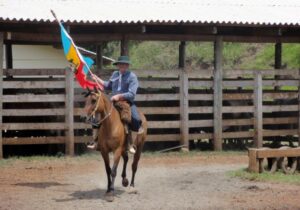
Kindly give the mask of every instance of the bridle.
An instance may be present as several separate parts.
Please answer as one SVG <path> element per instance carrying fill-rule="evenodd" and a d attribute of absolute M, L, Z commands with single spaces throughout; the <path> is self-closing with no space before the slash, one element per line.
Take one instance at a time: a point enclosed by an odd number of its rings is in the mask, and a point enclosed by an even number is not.
<path fill-rule="evenodd" d="M 101 92 L 97 92 L 99 93 L 95 93 L 97 98 L 96 105 L 92 112 L 88 117 L 88 119 L 92 119 L 90 118 L 95 117 L 96 111 L 97 111 L 99 107 L 99 103 L 101 98 Z M 113 106 L 112 104 L 110 110 L 99 122 L 95 123 L 99 126 L 101 125 L 101 123 L 111 115 L 113 107 Z M 105 114 L 105 111 L 104 112 Z"/>

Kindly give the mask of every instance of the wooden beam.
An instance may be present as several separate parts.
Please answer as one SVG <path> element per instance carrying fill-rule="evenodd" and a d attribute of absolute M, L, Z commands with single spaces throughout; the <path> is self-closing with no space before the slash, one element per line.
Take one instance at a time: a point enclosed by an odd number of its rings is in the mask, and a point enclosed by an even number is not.
<path fill-rule="evenodd" d="M 181 41 L 179 47 L 179 68 L 184 68 L 185 64 L 185 51 L 186 45 L 185 41 Z"/>
<path fill-rule="evenodd" d="M 213 83 L 214 93 L 214 104 L 213 108 L 214 114 L 214 150 L 218 151 L 222 150 L 222 100 L 223 102 L 222 95 L 222 84 L 223 76 L 222 61 L 223 39 L 221 36 L 218 36 L 215 41 L 214 44 L 214 79 Z"/>
<path fill-rule="evenodd" d="M 189 109 L 188 111 L 189 106 L 188 87 L 189 87 L 188 78 L 188 74 L 185 69 L 185 42 L 181 42 L 179 48 L 179 68 L 181 68 L 180 75 L 180 114 L 181 126 L 180 124 L 181 138 L 180 143 L 184 146 L 183 150 L 188 152 L 189 148 L 189 128 L 188 124 L 189 120 Z"/>
<path fill-rule="evenodd" d="M 298 93 L 298 145 L 300 148 L 300 67 L 299 69 L 299 78 Z M 300 163 L 300 161 L 297 162 Z"/>
<path fill-rule="evenodd" d="M 6 63 L 6 67 L 7 69 L 11 69 L 13 68 L 13 64 L 12 51 L 12 44 L 10 43 L 6 43 L 5 46 Z"/>
<path fill-rule="evenodd" d="M 2 130 L 3 130 L 2 127 L 3 121 L 2 117 L 3 107 L 3 49 L 4 45 L 3 40 L 4 40 L 4 36 L 3 32 L 0 32 L 0 129 L 0 159 L 4 158 L 3 157 L 3 147 Z"/>
<path fill-rule="evenodd" d="M 254 111 L 254 129 L 255 133 L 254 138 L 254 146 L 258 148 L 262 147 L 263 143 L 263 109 L 262 86 L 262 75 L 260 71 L 257 71 L 255 76 L 254 101 L 255 110 Z"/>
<path fill-rule="evenodd" d="M 66 147 L 66 154 L 72 156 L 74 155 L 74 107 L 73 102 L 74 104 L 74 79 L 72 71 L 68 69 L 66 69 L 66 88 L 65 107 L 65 115 L 66 133 L 66 144 L 65 149 Z"/>
<path fill-rule="evenodd" d="M 100 74 L 100 72 L 103 68 L 103 43 L 100 43 L 96 45 L 96 53 L 97 53 L 96 58 L 97 72 L 95 73 Z"/>
<path fill-rule="evenodd" d="M 127 40 L 124 36 L 121 41 L 121 50 L 120 55 L 127 55 L 128 56 L 129 55 L 129 51 L 127 50 L 129 50 L 128 47 L 128 38 Z"/>

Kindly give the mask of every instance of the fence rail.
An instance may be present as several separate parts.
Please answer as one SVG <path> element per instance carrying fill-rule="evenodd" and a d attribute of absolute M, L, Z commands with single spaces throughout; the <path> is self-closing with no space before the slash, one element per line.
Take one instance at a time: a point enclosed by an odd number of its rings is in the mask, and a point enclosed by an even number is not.
<path fill-rule="evenodd" d="M 80 117 L 83 113 L 82 109 L 84 102 L 83 91 L 71 77 L 65 74 L 67 70 L 61 69 L 4 69 L 3 76 L 2 116 L 3 120 L 2 129 L 2 145 L 31 144 L 67 144 L 69 153 L 73 153 L 74 143 L 82 143 L 88 141 L 91 137 L 91 126 L 80 121 Z M 299 93 L 299 70 L 224 70 L 221 80 L 222 101 L 219 105 L 222 117 L 222 130 L 221 139 L 253 139 L 261 143 L 266 137 L 287 136 L 297 138 L 299 131 L 299 105 L 298 101 Z M 187 128 L 188 140 L 199 140 L 208 139 L 213 141 L 215 137 L 214 132 L 214 109 L 214 70 L 199 70 L 187 71 L 175 69 L 162 71 L 150 70 L 136 70 L 135 72 L 139 78 L 140 87 L 136 100 L 138 107 L 144 112 L 149 123 L 149 135 L 147 141 L 177 141 L 183 144 L 189 144 L 182 141 L 182 131 Z M 110 69 L 101 72 L 101 77 L 107 79 L 111 73 Z M 70 96 L 70 87 L 75 91 Z M 180 90 L 185 87 L 186 92 Z M 184 119 L 184 114 L 189 119 Z M 258 74 L 261 80 L 257 79 Z"/>

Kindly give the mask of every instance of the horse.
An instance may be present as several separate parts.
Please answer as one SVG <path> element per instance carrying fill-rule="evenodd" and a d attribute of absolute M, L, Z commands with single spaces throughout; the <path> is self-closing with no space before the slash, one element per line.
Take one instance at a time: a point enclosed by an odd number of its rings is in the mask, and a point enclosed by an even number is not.
<path fill-rule="evenodd" d="M 105 93 L 98 90 L 90 91 L 90 89 L 86 96 L 84 111 L 86 119 L 90 119 L 94 115 L 100 115 L 100 120 L 99 122 L 101 125 L 98 132 L 98 139 L 97 150 L 100 150 L 102 156 L 104 161 L 107 177 L 108 182 L 107 189 L 105 196 L 107 201 L 112 202 L 114 198 L 114 186 L 115 178 L 117 174 L 117 169 L 120 158 L 122 155 L 124 162 L 123 169 L 121 174 L 122 178 L 122 184 L 125 188 L 129 185 L 128 180 L 126 177 L 126 170 L 128 159 L 126 136 L 125 130 L 118 111 Z M 145 117 L 143 113 L 139 112 L 142 122 L 144 133 L 137 135 L 135 139 L 133 139 L 134 143 L 136 146 L 136 153 L 134 154 L 132 166 L 132 174 L 130 186 L 130 192 L 135 193 L 137 192 L 135 188 L 135 176 L 137 169 L 143 146 L 146 138 L 147 132 L 147 122 Z M 113 164 L 112 169 L 110 166 L 109 153 L 113 152 Z"/>

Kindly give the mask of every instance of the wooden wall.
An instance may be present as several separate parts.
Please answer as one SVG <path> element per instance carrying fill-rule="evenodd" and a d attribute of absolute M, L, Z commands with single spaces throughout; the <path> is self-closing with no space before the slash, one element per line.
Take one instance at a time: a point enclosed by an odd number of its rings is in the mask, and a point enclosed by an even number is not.
<path fill-rule="evenodd" d="M 214 104 L 214 82 L 219 81 L 222 92 L 222 104 L 218 104 L 221 110 L 221 123 L 222 127 L 219 144 L 222 150 L 222 143 L 224 139 L 254 139 L 255 146 L 261 146 L 263 140 L 276 141 L 276 137 L 289 136 L 296 139 L 298 135 L 299 106 L 298 101 L 299 72 L 295 70 L 224 70 L 221 80 L 214 80 L 214 70 L 197 70 L 185 71 L 179 69 L 157 71 L 153 70 L 135 70 L 140 82 L 140 88 L 136 100 L 138 107 L 145 113 L 149 123 L 149 135 L 147 141 L 177 141 L 188 146 L 186 140 L 182 141 L 182 125 L 187 123 L 188 135 L 188 140 L 203 139 L 214 139 Z M 2 105 L 3 105 L 2 144 L 7 145 L 40 144 L 67 144 L 66 150 L 69 155 L 74 153 L 74 143 L 83 143 L 91 139 L 91 126 L 80 121 L 80 117 L 84 103 L 84 98 L 82 94 L 82 90 L 73 79 L 68 69 L 4 69 Z M 188 119 L 184 119 L 181 100 L 185 98 L 188 109 Z M 101 78 L 108 78 L 112 71 L 101 71 Z M 186 87 L 189 91 L 180 91 L 180 87 Z"/>

